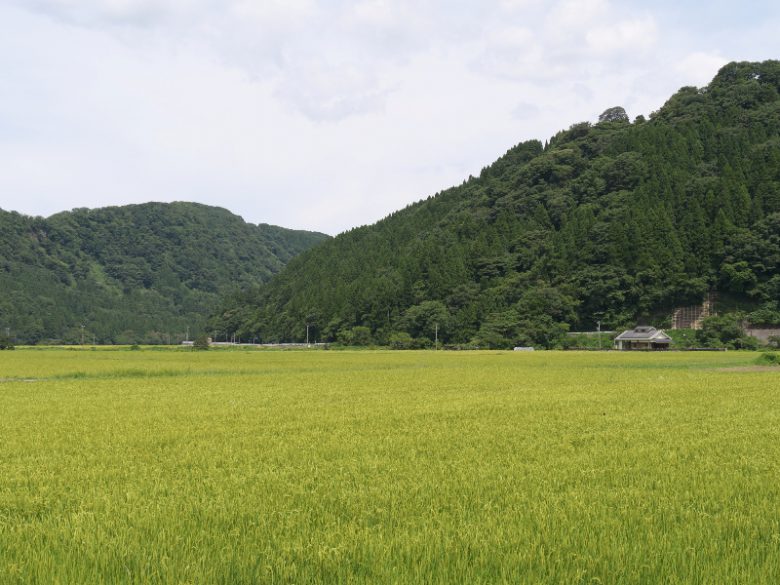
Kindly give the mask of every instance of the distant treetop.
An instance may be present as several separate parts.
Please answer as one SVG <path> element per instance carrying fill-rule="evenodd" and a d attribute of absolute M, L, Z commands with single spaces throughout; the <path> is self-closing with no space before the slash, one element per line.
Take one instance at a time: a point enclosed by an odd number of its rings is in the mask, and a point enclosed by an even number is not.
<path fill-rule="evenodd" d="M 599 117 L 599 122 L 629 122 L 629 118 L 624 108 L 620 106 L 616 106 L 606 109 Z"/>

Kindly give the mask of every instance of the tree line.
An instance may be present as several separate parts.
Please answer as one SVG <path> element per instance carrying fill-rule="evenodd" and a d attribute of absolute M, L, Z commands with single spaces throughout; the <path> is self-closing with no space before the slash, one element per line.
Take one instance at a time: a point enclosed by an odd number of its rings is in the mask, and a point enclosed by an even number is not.
<path fill-rule="evenodd" d="M 203 329 L 207 316 L 225 292 L 265 282 L 295 255 L 326 238 L 323 234 L 288 230 L 274 226 L 249 224 L 223 209 L 191 203 L 150 203 L 90 210 L 80 208 L 43 219 L 0 210 L 0 331 L 19 343 L 171 343 Z"/>

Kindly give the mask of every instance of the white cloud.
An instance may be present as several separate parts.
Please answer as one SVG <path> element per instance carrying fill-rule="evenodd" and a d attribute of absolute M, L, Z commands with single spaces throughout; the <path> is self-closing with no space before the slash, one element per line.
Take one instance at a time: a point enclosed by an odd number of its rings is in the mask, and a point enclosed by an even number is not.
<path fill-rule="evenodd" d="M 608 0 L 564 0 L 554 4 L 545 21 L 547 33 L 555 36 L 557 40 L 568 38 L 580 39 L 584 35 L 588 28 L 594 24 L 604 24 L 614 20 Z"/>
<path fill-rule="evenodd" d="M 468 0 L 456 3 L 431 0 L 0 0 L 0 185 L 0 207 L 43 215 L 67 208 L 155 200 L 191 199 L 228 207 L 249 220 L 334 232 L 375 220 L 413 201 L 462 181 L 521 140 L 546 137 L 578 121 L 593 120 L 607 107 L 623 104 L 632 116 L 657 109 L 680 85 L 705 84 L 726 60 L 772 58 L 780 48 L 771 27 L 756 14 L 754 27 L 731 25 L 727 34 L 706 36 L 687 27 L 692 16 L 632 0 Z"/>
<path fill-rule="evenodd" d="M 389 90 L 381 87 L 379 80 L 369 71 L 349 63 L 339 65 L 320 61 L 313 61 L 290 68 L 280 83 L 277 95 L 293 104 L 299 111 L 314 121 L 337 121 L 351 116 L 379 111 L 383 108 Z"/>
<path fill-rule="evenodd" d="M 508 48 L 521 48 L 529 46 L 536 41 L 534 33 L 527 27 L 514 25 L 498 29 L 492 37 L 493 42 L 498 46 L 502 46 Z"/>
<path fill-rule="evenodd" d="M 656 24 L 650 16 L 644 18 L 621 21 L 607 26 L 602 26 L 589 30 L 586 35 L 587 45 L 598 52 L 605 53 L 623 51 L 634 51 L 651 49 L 655 45 L 657 38 Z"/>
<path fill-rule="evenodd" d="M 526 120 L 531 119 L 541 114 L 541 111 L 538 105 L 532 103 L 522 102 L 516 106 L 512 112 L 513 116 L 518 119 L 522 120 Z"/>
<path fill-rule="evenodd" d="M 365 0 L 355 4 L 352 10 L 352 18 L 355 23 L 381 27 L 398 23 L 398 15 L 397 6 L 384 0 Z"/>
<path fill-rule="evenodd" d="M 292 19 L 312 17 L 318 13 L 318 4 L 313 0 L 264 0 L 260 2 L 253 0 L 229 0 L 224 3 L 231 12 L 241 19 L 249 19 L 262 25 L 273 24 L 280 20 L 287 21 Z"/>
<path fill-rule="evenodd" d="M 729 61 L 718 54 L 714 54 L 703 52 L 695 52 L 684 56 L 675 66 L 675 70 L 680 74 L 680 77 L 689 80 L 686 84 L 690 85 L 703 86 L 708 84 L 720 68 Z"/>
<path fill-rule="evenodd" d="M 69 23 L 85 26 L 124 25 L 143 27 L 155 25 L 163 21 L 180 17 L 206 7 L 209 0 L 55 0 L 15 0 L 18 5 Z"/>
<path fill-rule="evenodd" d="M 534 7 L 539 4 L 543 0 L 500 0 L 499 5 L 500 9 L 509 12 L 524 10 Z"/>

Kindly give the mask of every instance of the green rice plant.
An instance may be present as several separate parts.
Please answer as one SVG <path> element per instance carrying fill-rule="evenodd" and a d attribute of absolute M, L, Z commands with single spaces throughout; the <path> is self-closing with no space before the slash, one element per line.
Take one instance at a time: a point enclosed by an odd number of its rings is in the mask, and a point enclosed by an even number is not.
<path fill-rule="evenodd" d="M 395 351 L 285 352 L 89 352 L 17 350 L 0 355 L 0 583 L 776 583 L 780 581 L 780 486 L 780 371 L 752 367 L 756 353 L 425 352 Z"/>

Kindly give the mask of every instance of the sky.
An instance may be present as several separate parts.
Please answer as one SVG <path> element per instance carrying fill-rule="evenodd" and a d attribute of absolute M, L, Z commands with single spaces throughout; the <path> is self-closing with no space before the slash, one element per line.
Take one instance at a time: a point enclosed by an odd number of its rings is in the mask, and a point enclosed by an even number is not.
<path fill-rule="evenodd" d="M 0 0 L 0 208 L 43 217 L 64 210 L 155 201 L 194 201 L 226 208 L 249 221 L 334 234 L 381 219 L 389 213 L 476 175 L 513 145 L 529 139 L 543 140 L 576 123 L 595 120 L 607 107 L 623 106 L 631 117 L 656 111 L 680 86 L 705 86 L 727 61 L 780 59 L 780 2 L 755 1 L 501 0 Z"/>

